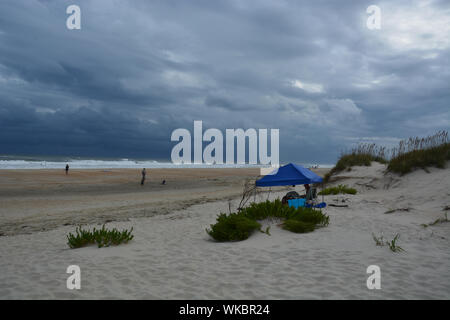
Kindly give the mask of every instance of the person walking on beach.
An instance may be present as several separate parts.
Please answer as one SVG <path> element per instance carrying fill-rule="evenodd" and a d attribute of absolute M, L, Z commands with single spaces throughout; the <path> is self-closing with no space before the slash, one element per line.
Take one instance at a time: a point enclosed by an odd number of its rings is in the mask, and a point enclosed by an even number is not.
<path fill-rule="evenodd" d="M 141 173 L 142 175 L 141 185 L 144 185 L 145 180 L 146 176 L 146 170 L 144 167 Z"/>
<path fill-rule="evenodd" d="M 67 163 L 65 169 L 66 175 L 67 175 L 69 170 L 69 166 Z"/>

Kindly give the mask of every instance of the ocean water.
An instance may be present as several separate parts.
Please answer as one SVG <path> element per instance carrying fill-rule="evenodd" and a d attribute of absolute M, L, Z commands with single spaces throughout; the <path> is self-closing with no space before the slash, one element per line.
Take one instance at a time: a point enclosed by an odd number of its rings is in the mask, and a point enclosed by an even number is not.
<path fill-rule="evenodd" d="M 122 159 L 90 159 L 59 157 L 35 157 L 31 156 L 27 157 L 7 156 L 0 156 L 0 169 L 64 169 L 67 163 L 73 169 L 108 169 L 131 168 L 255 168 L 268 167 L 263 165 L 235 164 L 231 165 L 227 164 L 220 165 L 216 164 L 175 164 L 168 161 L 144 160 Z M 330 168 L 334 165 L 324 164 L 319 164 L 319 168 Z M 298 163 L 308 168 L 318 164 L 304 164 Z"/>

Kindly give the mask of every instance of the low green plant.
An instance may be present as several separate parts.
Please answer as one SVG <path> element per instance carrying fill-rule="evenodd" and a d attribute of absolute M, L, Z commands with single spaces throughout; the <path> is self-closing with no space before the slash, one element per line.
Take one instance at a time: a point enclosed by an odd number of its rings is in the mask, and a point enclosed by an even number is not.
<path fill-rule="evenodd" d="M 286 217 L 288 220 L 294 220 L 312 224 L 315 226 L 320 227 L 324 227 L 328 226 L 329 222 L 329 216 L 325 215 L 319 210 L 315 210 L 311 208 L 301 208 L 301 210 L 299 210 L 291 214 Z"/>
<path fill-rule="evenodd" d="M 353 188 L 351 188 L 345 185 L 339 184 L 338 186 L 334 187 L 329 187 L 324 189 L 317 194 L 322 195 L 328 195 L 347 194 L 351 194 L 353 195 L 357 193 L 357 190 Z"/>
<path fill-rule="evenodd" d="M 288 220 L 285 220 L 282 226 L 283 228 L 292 232 L 299 233 L 305 233 L 314 231 L 315 227 L 314 223 L 291 219 L 286 219 Z"/>
<path fill-rule="evenodd" d="M 386 244 L 388 244 L 391 251 L 395 252 L 399 252 L 406 251 L 403 248 L 397 245 L 397 240 L 399 239 L 400 235 L 398 234 L 394 237 L 395 238 Z"/>
<path fill-rule="evenodd" d="M 222 213 L 217 217 L 217 224 L 211 225 L 211 229 L 206 229 L 206 232 L 217 241 L 241 241 L 246 239 L 250 236 L 252 232 L 256 230 L 260 230 L 261 226 L 257 221 L 250 219 L 246 217 L 240 213 L 230 213 L 229 215 Z"/>
<path fill-rule="evenodd" d="M 252 203 L 247 207 L 243 208 L 240 212 L 243 216 L 253 220 L 263 220 L 269 218 L 286 218 L 287 216 L 296 212 L 295 208 L 284 205 L 282 203 L 278 198 L 274 201 L 270 201 L 268 200 L 264 202 L 256 203 Z"/>
<path fill-rule="evenodd" d="M 385 241 L 383 238 L 383 236 L 378 237 L 374 234 L 372 232 L 372 236 L 377 246 L 385 246 L 385 245 L 389 246 L 390 250 L 394 252 L 401 252 L 405 251 L 403 248 L 397 245 L 397 242 L 400 236 L 399 234 L 396 235 L 393 240 L 389 241 Z"/>
<path fill-rule="evenodd" d="M 111 230 L 106 229 L 104 224 L 101 229 L 85 230 L 80 226 L 76 228 L 75 234 L 70 233 L 67 236 L 68 244 L 70 248 L 78 248 L 86 246 L 92 244 L 97 244 L 99 248 L 102 247 L 106 247 L 112 245 L 118 245 L 122 243 L 127 243 L 135 237 L 131 234 L 134 229 L 119 231 L 118 229 L 114 228 Z"/>

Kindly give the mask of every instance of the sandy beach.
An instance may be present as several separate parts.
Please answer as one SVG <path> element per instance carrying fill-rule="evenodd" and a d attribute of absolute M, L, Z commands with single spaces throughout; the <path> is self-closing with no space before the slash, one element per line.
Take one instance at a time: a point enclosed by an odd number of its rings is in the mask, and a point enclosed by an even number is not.
<path fill-rule="evenodd" d="M 254 178 L 259 174 L 259 169 L 155 169 L 147 170 L 146 184 L 140 186 L 141 172 L 135 169 L 107 169 L 73 170 L 67 175 L 61 170 L 53 170 L 0 170 L 0 235 L 11 235 L 48 230 L 64 225 L 74 225 L 115 221 L 124 221 L 132 217 L 149 217 L 155 215 L 162 215 L 186 208 L 192 205 L 216 200 L 231 199 L 239 195 L 242 190 L 242 184 L 245 179 Z M 162 185 L 163 179 L 167 182 Z"/>
<path fill-rule="evenodd" d="M 244 179 L 258 176 L 258 170 L 240 169 L 150 170 L 146 185 L 139 186 L 140 172 L 136 170 L 74 170 L 67 176 L 59 170 L 0 170 L 0 257 L 0 299 L 450 299 L 450 259 L 449 240 L 450 223 L 439 223 L 426 227 L 422 226 L 443 217 L 450 204 L 450 169 L 418 170 L 402 177 L 394 174 L 385 174 L 385 165 L 373 163 L 371 167 L 355 167 L 334 177 L 331 185 L 344 183 L 357 189 L 357 195 L 332 195 L 323 197 L 329 205 L 323 210 L 330 218 L 330 225 L 305 234 L 297 234 L 281 229 L 275 221 L 263 221 L 264 226 L 270 225 L 270 235 L 256 232 L 243 242 L 219 243 L 212 240 L 204 230 L 215 222 L 218 212 L 236 211 Z M 89 247 L 74 249 L 68 247 L 66 237 L 79 223 L 90 229 L 106 222 L 106 227 L 133 228 L 134 239 L 130 243 L 108 248 Z M 369 290 L 366 285 L 368 265 L 378 265 L 381 270 L 381 290 Z M 68 265 L 78 265 L 81 269 L 81 290 L 67 290 Z M 399 244 L 406 252 L 394 253 L 387 247 L 376 246 L 371 233 L 391 241 L 399 233 Z M 257 201 L 280 198 L 291 188 L 281 187 L 259 195 Z M 295 190 L 303 193 L 303 186 L 297 186 Z M 347 207 L 334 207 L 329 204 L 347 205 Z M 160 185 L 165 178 L 167 185 Z"/>

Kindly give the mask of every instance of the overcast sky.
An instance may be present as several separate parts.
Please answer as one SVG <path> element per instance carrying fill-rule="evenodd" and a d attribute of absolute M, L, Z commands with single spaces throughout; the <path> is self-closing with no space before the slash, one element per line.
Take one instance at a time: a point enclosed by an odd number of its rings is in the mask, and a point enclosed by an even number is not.
<path fill-rule="evenodd" d="M 280 129 L 280 161 L 334 163 L 340 152 L 355 143 L 371 141 L 388 145 L 413 135 L 426 135 L 450 127 L 450 1 L 390 1 L 180 0 L 122 1 L 0 0 L 0 154 L 56 155 L 164 159 L 169 160 L 174 143 L 169 140 L 175 128 L 185 128 L 193 132 L 193 120 L 202 120 L 204 129 L 211 128 L 276 128 Z M 81 30 L 68 30 L 66 9 L 71 3 L 81 7 Z M 374 4 L 381 8 L 381 30 L 369 30 L 366 25 L 368 6 Z"/>

